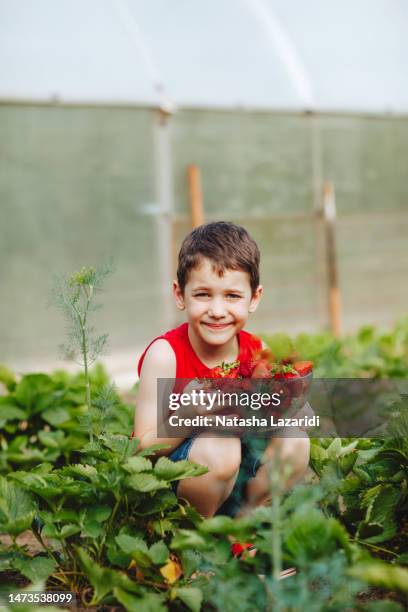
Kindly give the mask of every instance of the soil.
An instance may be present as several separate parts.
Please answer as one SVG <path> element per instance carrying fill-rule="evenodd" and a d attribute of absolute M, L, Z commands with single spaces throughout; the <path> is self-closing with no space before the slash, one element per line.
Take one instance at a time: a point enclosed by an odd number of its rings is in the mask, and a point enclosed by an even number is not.
<path fill-rule="evenodd" d="M 25 531 L 17 537 L 17 541 L 18 545 L 22 547 L 26 547 L 27 551 L 28 552 L 33 555 L 45 551 L 41 545 L 35 537 L 31 531 Z M 0 543 L 6 547 L 12 546 L 12 540 L 10 536 L 6 535 L 0 535 Z M 44 538 L 44 543 L 49 544 L 46 538 Z"/>

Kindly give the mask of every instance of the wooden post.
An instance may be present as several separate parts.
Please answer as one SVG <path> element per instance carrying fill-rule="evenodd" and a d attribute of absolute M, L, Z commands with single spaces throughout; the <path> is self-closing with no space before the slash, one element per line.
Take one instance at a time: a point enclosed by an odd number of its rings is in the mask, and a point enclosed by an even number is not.
<path fill-rule="evenodd" d="M 193 229 L 203 224 L 204 222 L 204 215 L 202 193 L 200 171 L 198 165 L 192 164 L 187 167 L 187 174 L 189 187 L 190 203 L 192 225 Z"/>
<path fill-rule="evenodd" d="M 326 242 L 326 253 L 328 284 L 328 300 L 330 327 L 335 336 L 341 335 L 341 296 L 338 281 L 337 258 L 335 238 L 335 231 L 336 209 L 334 185 L 330 182 L 325 182 L 323 189 L 323 211 Z"/>

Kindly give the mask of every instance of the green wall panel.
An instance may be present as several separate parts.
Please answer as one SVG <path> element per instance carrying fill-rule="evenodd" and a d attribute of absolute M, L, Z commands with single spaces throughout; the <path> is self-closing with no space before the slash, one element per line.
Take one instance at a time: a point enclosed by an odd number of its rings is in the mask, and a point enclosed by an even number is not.
<path fill-rule="evenodd" d="M 149 111 L 121 109 L 0 106 L 1 155 L 0 176 L 0 197 L 2 216 L 0 250 L 0 266 L 2 282 L 2 299 L 0 305 L 1 360 L 34 356 L 53 356 L 64 334 L 60 313 L 47 306 L 53 273 L 72 271 L 83 265 L 95 264 L 113 256 L 118 270 L 108 284 L 108 290 L 103 297 L 104 309 L 98 317 L 102 327 L 110 332 L 113 349 L 140 343 L 149 329 L 153 334 L 159 312 L 156 234 L 154 217 L 144 214 L 144 207 L 154 201 L 154 185 L 152 115 Z M 137 319 L 143 311 L 143 329 Z"/>

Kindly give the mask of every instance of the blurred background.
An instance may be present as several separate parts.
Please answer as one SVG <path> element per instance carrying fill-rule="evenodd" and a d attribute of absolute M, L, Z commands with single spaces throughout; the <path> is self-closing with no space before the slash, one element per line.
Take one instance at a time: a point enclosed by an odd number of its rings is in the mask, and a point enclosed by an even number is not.
<path fill-rule="evenodd" d="M 47 370 L 60 365 L 57 346 L 64 338 L 64 323 L 58 310 L 48 305 L 53 275 L 114 259 L 117 268 L 100 300 L 105 304 L 95 323 L 111 335 L 106 363 L 120 387 L 135 383 L 137 358 L 150 339 L 183 321 L 173 306 L 170 290 L 181 240 L 195 223 L 220 219 L 242 223 L 259 243 L 262 255 L 261 274 L 266 296 L 248 328 L 255 333 L 331 330 L 337 334 L 352 332 L 365 323 L 386 327 L 408 312 L 408 6 L 405 0 L 205 0 L 0 0 L 0 280 L 0 360 L 18 371 Z"/>

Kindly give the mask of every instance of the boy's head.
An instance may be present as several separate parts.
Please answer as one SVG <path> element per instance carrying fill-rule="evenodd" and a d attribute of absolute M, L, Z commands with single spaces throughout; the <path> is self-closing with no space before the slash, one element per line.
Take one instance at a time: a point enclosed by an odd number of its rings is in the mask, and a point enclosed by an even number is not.
<path fill-rule="evenodd" d="M 208 344 L 219 345 L 228 343 L 244 326 L 250 313 L 256 309 L 262 293 L 262 288 L 259 284 L 259 271 L 260 253 L 257 245 L 244 228 L 229 222 L 215 222 L 203 225 L 192 231 L 184 240 L 180 249 L 177 279 L 174 284 L 174 290 L 177 306 L 181 309 L 185 309 L 193 333 Z"/>
<path fill-rule="evenodd" d="M 195 229 L 184 239 L 179 253 L 177 274 L 177 278 L 180 289 L 183 293 L 191 271 L 199 266 L 204 258 L 210 259 L 215 272 L 221 277 L 227 270 L 240 270 L 248 273 L 249 281 L 252 293 L 254 294 L 259 285 L 259 275 L 260 253 L 256 243 L 244 228 L 230 222 L 220 221 L 202 225 Z"/>

